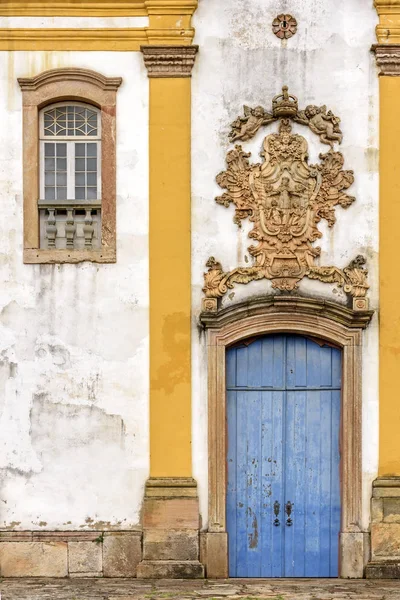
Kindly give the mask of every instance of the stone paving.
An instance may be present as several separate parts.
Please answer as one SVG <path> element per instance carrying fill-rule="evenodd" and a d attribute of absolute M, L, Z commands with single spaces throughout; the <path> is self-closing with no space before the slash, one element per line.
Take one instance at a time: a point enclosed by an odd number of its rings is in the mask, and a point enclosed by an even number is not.
<path fill-rule="evenodd" d="M 190 581 L 176 580 L 160 580 L 156 581 L 129 579 L 46 579 L 33 578 L 29 579 L 0 579 L 1 600 L 215 600 L 400 600 L 400 580 L 386 580 L 294 579 L 242 580 L 237 579 L 225 580 L 194 580 Z"/>

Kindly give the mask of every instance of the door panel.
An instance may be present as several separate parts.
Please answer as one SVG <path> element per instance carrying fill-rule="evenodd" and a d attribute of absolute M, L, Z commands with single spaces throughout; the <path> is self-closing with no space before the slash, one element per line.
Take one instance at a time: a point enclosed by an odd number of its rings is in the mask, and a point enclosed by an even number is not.
<path fill-rule="evenodd" d="M 231 440 L 236 440 L 238 444 L 230 443 L 228 447 L 228 473 L 227 518 L 230 533 L 229 570 L 238 577 L 280 576 L 282 568 L 282 542 L 280 531 L 274 525 L 273 503 L 278 497 L 283 507 L 282 463 L 283 404 L 284 392 L 232 391 L 228 393 L 228 435 Z"/>
<path fill-rule="evenodd" d="M 338 576 L 338 537 L 340 524 L 339 452 L 341 353 L 338 349 L 322 345 L 300 336 L 280 335 L 264 337 L 227 351 L 228 486 L 227 491 L 227 524 L 229 543 L 229 574 L 234 577 L 321 577 Z M 292 515 L 285 514 L 285 504 L 290 501 L 292 505 Z M 279 503 L 279 515 L 274 515 L 274 503 Z"/>

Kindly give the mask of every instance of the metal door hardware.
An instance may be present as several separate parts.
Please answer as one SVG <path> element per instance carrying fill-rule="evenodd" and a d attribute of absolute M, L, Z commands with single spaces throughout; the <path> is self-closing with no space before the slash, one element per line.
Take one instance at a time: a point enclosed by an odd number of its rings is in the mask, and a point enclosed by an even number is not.
<path fill-rule="evenodd" d="M 291 520 L 291 515 L 294 504 L 290 501 L 288 501 L 285 505 L 285 511 L 288 517 L 286 521 L 286 525 L 288 526 L 292 526 L 293 522 L 292 518 Z"/>
<path fill-rule="evenodd" d="M 277 501 L 275 501 L 274 506 L 274 512 L 276 519 L 275 517 L 274 524 L 275 526 L 279 526 L 280 524 L 279 518 L 278 517 L 280 510 L 280 503 Z"/>

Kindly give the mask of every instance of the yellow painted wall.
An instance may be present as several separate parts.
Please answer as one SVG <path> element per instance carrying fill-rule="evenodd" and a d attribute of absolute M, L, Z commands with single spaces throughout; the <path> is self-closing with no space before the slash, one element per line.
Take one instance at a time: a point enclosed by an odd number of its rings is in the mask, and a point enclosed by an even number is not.
<path fill-rule="evenodd" d="M 400 121 L 398 114 L 400 99 L 400 77 L 384 77 L 380 78 L 380 249 L 380 442 L 379 475 L 400 475 L 400 279 L 398 265 L 398 249 L 400 233 Z"/>
<path fill-rule="evenodd" d="M 183 477 L 191 475 L 191 337 L 190 333 L 191 301 L 191 279 L 190 274 L 191 256 L 190 153 L 190 83 L 190 78 L 149 78 L 150 92 L 150 440 L 150 473 L 152 477 Z"/>

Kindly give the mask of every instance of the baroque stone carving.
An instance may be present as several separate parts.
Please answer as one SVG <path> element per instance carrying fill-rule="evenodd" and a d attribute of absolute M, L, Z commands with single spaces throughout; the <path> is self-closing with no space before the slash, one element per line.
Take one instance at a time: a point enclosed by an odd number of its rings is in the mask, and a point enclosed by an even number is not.
<path fill-rule="evenodd" d="M 399 44 L 382 44 L 373 46 L 375 53 L 377 66 L 380 68 L 379 76 L 400 76 L 400 48 Z"/>
<path fill-rule="evenodd" d="M 227 273 L 214 257 L 209 258 L 206 265 L 203 309 L 212 312 L 217 310 L 217 303 L 209 300 L 220 298 L 237 283 L 245 284 L 255 280 L 269 279 L 275 289 L 287 292 L 296 289 L 300 280 L 304 277 L 336 284 L 356 300 L 353 309 L 364 310 L 368 307 L 365 297 L 368 287 L 365 259 L 358 255 L 344 270 L 334 266 L 317 266 L 314 260 L 320 256 L 320 247 L 313 245 L 322 235 L 317 224 L 324 218 L 331 228 L 335 222 L 335 206 L 349 207 L 356 198 L 346 193 L 354 180 L 353 171 L 343 169 L 344 159 L 341 153 L 333 149 L 334 144 L 342 142 L 342 133 L 339 127 L 340 120 L 324 107 L 309 106 L 303 111 L 298 110 L 297 97 L 289 95 L 287 86 L 273 100 L 271 113 L 259 106 L 253 109 L 245 107 L 245 117 L 239 117 L 232 125 L 231 140 L 250 140 L 262 126 L 279 120 L 279 131 L 266 136 L 263 142 L 262 163 L 249 163 L 250 153 L 245 152 L 240 144 L 226 154 L 227 169 L 216 176 L 216 182 L 226 191 L 215 199 L 217 203 L 227 207 L 233 204 L 235 208 L 234 222 L 240 227 L 242 220 L 247 219 L 254 225 L 248 236 L 258 243 L 247 248 L 254 261 L 250 267 L 238 267 Z M 292 132 L 292 121 L 308 126 L 330 150 L 319 155 L 320 163 L 308 165 L 308 144 L 304 137 Z"/>
<path fill-rule="evenodd" d="M 239 141 L 248 141 L 257 133 L 261 126 L 269 124 L 281 118 L 289 118 L 298 123 L 308 126 L 312 132 L 319 136 L 321 142 L 333 147 L 336 142 L 341 143 L 342 139 L 342 133 L 339 126 L 340 120 L 324 105 L 320 107 L 313 105 L 309 105 L 303 110 L 298 111 L 298 102 L 295 96 L 289 95 L 287 86 L 282 87 L 282 93 L 274 97 L 272 105 L 272 112 L 266 111 L 263 107 L 259 106 L 252 108 L 244 105 L 244 115 L 237 118 L 231 125 L 231 130 L 229 137 L 232 142 Z"/>
<path fill-rule="evenodd" d="M 175 46 L 169 45 L 165 46 L 157 45 L 140 46 L 144 58 L 144 62 L 148 72 L 148 77 L 155 78 L 162 78 L 191 77 L 191 73 L 195 60 L 198 49 L 198 45 L 184 46 Z"/>

